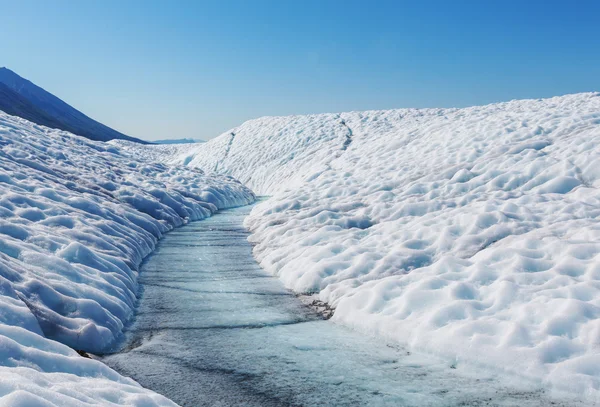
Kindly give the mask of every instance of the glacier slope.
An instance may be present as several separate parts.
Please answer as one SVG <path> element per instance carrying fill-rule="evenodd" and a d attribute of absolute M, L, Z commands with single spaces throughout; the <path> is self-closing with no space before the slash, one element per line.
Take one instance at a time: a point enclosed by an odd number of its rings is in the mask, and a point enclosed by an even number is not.
<path fill-rule="evenodd" d="M 164 233 L 189 221 L 206 218 L 220 208 L 243 205 L 254 201 L 254 193 L 228 176 L 205 175 L 201 170 L 179 167 L 169 167 L 135 158 L 111 145 L 92 141 L 62 131 L 49 129 L 0 112 L 0 406 L 85 406 L 89 405 L 172 406 L 172 402 L 139 386 L 96 361 L 83 358 L 70 348 L 96 353 L 107 350 L 121 334 L 125 323 L 132 317 L 136 301 L 138 266 Z"/>
<path fill-rule="evenodd" d="M 258 205 L 247 220 L 260 264 L 297 292 L 312 294 L 336 307 L 334 320 L 371 334 L 381 335 L 426 351 L 523 374 L 557 388 L 600 399 L 600 157 L 600 93 L 587 93 L 537 100 L 521 100 L 464 109 L 406 109 L 318 115 L 262 118 L 250 121 L 202 145 L 179 147 L 146 147 L 116 142 L 136 155 L 152 155 L 154 160 L 188 165 L 233 176 L 260 194 L 272 195 L 270 199 Z"/>

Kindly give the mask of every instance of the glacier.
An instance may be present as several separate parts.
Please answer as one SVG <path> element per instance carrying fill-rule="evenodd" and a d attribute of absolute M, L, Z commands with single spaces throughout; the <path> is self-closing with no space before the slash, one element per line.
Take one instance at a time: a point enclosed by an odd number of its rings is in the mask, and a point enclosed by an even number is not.
<path fill-rule="evenodd" d="M 280 117 L 265 117 L 249 121 L 204 144 L 181 146 L 142 146 L 122 141 L 110 142 L 135 156 L 168 165 L 181 165 L 235 178 L 258 194 L 270 197 L 256 206 L 246 221 L 256 258 L 266 271 L 279 277 L 288 288 L 325 302 L 336 309 L 332 321 L 426 352 L 451 358 L 458 364 L 467 363 L 494 368 L 537 381 L 553 389 L 577 393 L 591 400 L 600 401 L 600 93 L 583 93 L 545 99 L 522 100 L 458 109 L 405 109 Z"/>
<path fill-rule="evenodd" d="M 590 404 L 572 395 L 550 392 L 538 383 L 496 371 L 416 352 L 396 343 L 369 336 L 327 320 L 315 308 L 304 303 L 305 298 L 285 289 L 281 281 L 270 275 L 256 263 L 243 221 L 254 206 L 223 210 L 208 219 L 172 231 L 159 242 L 156 249 L 144 262 L 140 270 L 140 284 L 143 288 L 134 322 L 128 327 L 119 352 L 104 356 L 101 360 L 121 373 L 131 377 L 143 386 L 154 390 L 183 406 L 205 407 L 224 406 L 268 407 L 312 406 L 327 407 L 394 407 L 455 406 L 584 407 Z"/>
<path fill-rule="evenodd" d="M 0 406 L 175 406 L 173 402 L 140 386 L 97 361 L 79 354 L 106 352 L 120 337 L 124 327 L 132 318 L 136 304 L 139 265 L 166 232 L 189 222 L 209 217 L 219 209 L 245 205 L 256 200 L 252 191 L 229 176 L 209 175 L 198 169 L 167 166 L 136 157 L 112 145 L 93 141 L 62 131 L 48 128 L 0 112 Z"/>

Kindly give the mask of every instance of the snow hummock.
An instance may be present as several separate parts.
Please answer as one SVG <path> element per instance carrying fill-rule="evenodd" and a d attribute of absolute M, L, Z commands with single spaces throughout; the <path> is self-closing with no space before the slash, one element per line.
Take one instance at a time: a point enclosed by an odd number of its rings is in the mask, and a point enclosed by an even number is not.
<path fill-rule="evenodd" d="M 117 142 L 138 155 L 150 154 L 157 161 L 182 164 L 235 177 L 257 193 L 272 196 L 254 209 L 246 223 L 253 233 L 254 253 L 261 265 L 296 292 L 313 294 L 336 308 L 334 321 L 433 353 L 510 371 L 541 381 L 553 387 L 600 399 L 600 134 L 600 93 L 585 93 L 547 99 L 517 101 L 460 109 L 409 109 L 282 117 L 268 117 L 252 120 L 204 144 L 164 149 Z"/>
<path fill-rule="evenodd" d="M 0 111 L 0 406 L 174 406 L 172 402 L 121 376 L 98 361 L 81 357 L 75 350 L 98 353 L 108 350 L 121 335 L 123 327 L 132 317 L 136 301 L 138 268 L 143 258 L 151 252 L 163 234 L 190 221 L 206 218 L 219 209 L 247 204 L 254 201 L 254 193 L 230 177 L 204 174 L 200 169 L 167 166 L 136 158 L 112 145 L 91 141 L 63 131 L 48 129 Z"/>

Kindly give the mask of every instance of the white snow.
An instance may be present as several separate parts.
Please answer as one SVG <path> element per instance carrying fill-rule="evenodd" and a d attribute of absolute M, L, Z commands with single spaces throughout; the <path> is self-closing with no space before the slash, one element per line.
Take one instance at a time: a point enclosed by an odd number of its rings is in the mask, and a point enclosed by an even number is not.
<path fill-rule="evenodd" d="M 170 167 L 133 157 L 111 145 L 92 141 L 61 131 L 49 129 L 0 112 L 0 406 L 175 406 L 172 402 L 121 376 L 98 361 L 81 357 L 71 348 L 95 353 L 107 350 L 121 334 L 125 323 L 132 317 L 136 299 L 138 267 L 144 257 L 152 251 L 158 239 L 166 232 L 189 221 L 206 218 L 218 209 L 250 203 L 255 199 L 251 191 L 230 177 L 204 174 L 200 169 Z"/>
<path fill-rule="evenodd" d="M 207 143 L 193 146 L 145 147 L 116 142 L 139 156 L 151 154 L 155 161 L 178 163 L 231 175 L 255 191 L 272 197 L 256 207 L 247 220 L 260 264 L 297 292 L 313 293 L 336 308 L 334 320 L 371 334 L 381 335 L 426 351 L 513 372 L 541 381 L 554 388 L 576 392 L 592 399 L 600 399 L 600 145 L 600 93 L 588 93 L 538 100 L 526 100 L 460 109 L 410 109 L 283 117 L 268 117 L 250 121 Z"/>

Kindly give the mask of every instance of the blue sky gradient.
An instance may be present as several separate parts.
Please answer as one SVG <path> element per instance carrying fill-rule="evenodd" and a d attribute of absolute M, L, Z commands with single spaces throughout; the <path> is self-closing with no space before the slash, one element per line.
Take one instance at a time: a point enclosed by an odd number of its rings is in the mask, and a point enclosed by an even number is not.
<path fill-rule="evenodd" d="M 0 1 L 2 13 L 0 66 L 5 66 L 50 91 L 88 115 L 129 135 L 146 139 L 169 138 L 212 138 L 250 118 L 266 115 L 280 115 L 409 107 L 459 107 L 520 98 L 537 98 L 600 89 L 600 1 L 371 1 L 126 1 Z"/>

